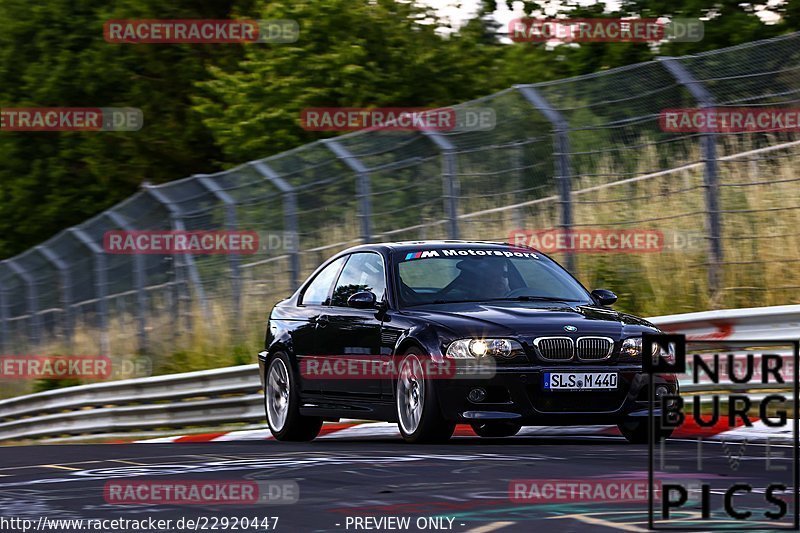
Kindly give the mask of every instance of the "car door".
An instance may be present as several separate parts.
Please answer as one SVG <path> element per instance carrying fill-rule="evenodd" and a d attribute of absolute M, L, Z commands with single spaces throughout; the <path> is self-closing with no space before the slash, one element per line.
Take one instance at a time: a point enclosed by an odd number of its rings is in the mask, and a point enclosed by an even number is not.
<path fill-rule="evenodd" d="M 347 367 L 354 368 L 354 372 L 347 372 L 342 379 L 324 381 L 325 393 L 337 396 L 378 398 L 381 392 L 380 370 L 384 369 L 380 351 L 381 337 L 381 312 L 377 309 L 356 309 L 348 306 L 347 299 L 358 291 L 372 290 L 379 302 L 384 299 L 386 288 L 386 279 L 383 257 L 375 252 L 360 252 L 350 255 L 339 276 L 332 293 L 330 312 L 325 327 L 319 321 L 320 341 L 326 345 L 328 355 L 332 360 L 349 361 L 357 361 L 359 365 Z M 337 368 L 347 368 L 340 364 Z"/>
<path fill-rule="evenodd" d="M 330 314 L 330 300 L 334 284 L 347 258 L 344 256 L 333 261 L 319 271 L 307 285 L 299 297 L 298 302 L 298 314 L 303 318 L 303 324 L 295 328 L 291 334 L 294 352 L 297 357 L 300 369 L 300 387 L 303 392 L 319 392 L 322 388 L 322 381 L 315 376 L 309 377 L 311 373 L 304 371 L 310 357 L 318 357 L 324 355 L 326 347 L 320 338 L 319 332 L 327 325 L 325 321 Z M 320 327 L 320 317 L 324 327 Z"/>

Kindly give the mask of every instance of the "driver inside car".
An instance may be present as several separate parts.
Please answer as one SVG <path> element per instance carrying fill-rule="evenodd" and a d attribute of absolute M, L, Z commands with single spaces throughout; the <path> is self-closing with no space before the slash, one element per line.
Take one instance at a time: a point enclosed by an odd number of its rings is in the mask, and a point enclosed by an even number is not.
<path fill-rule="evenodd" d="M 454 292 L 460 295 L 465 299 L 484 299 L 503 298 L 510 292 L 508 266 L 507 261 L 502 258 L 468 259 L 459 262 L 456 266 L 461 272 L 454 283 Z"/>

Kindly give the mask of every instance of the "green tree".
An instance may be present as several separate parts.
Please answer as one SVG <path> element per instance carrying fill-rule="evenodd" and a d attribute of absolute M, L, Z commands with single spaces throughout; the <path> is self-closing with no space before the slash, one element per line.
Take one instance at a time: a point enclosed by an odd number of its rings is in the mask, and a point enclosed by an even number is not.
<path fill-rule="evenodd" d="M 4 0 L 0 5 L 0 106 L 138 107 L 144 111 L 145 127 L 136 133 L 0 133 L 0 256 L 12 255 L 116 203 L 136 191 L 142 181 L 164 182 L 281 152 L 319 138 L 322 134 L 301 129 L 300 113 L 303 108 L 333 106 L 445 106 L 483 96 L 517 83 L 530 83 L 590 73 L 666 55 L 695 53 L 800 29 L 800 0 L 769 7 L 783 18 L 778 24 L 765 24 L 756 12 L 764 6 L 723 0 L 710 4 L 702 0 L 622 0 L 616 13 L 604 12 L 605 4 L 582 5 L 576 0 L 554 3 L 543 0 L 525 0 L 526 11 L 533 16 L 567 14 L 572 17 L 641 15 L 706 18 L 704 39 L 697 43 L 670 43 L 658 48 L 641 44 L 599 43 L 551 47 L 526 43 L 502 44 L 499 33 L 505 31 L 491 17 L 499 0 L 484 0 L 475 17 L 456 30 L 448 27 L 429 8 L 400 0 L 315 0 L 311 2 L 248 0 L 179 0 L 167 4 L 154 0 L 120 0 L 112 4 L 98 0 L 53 0 L 33 6 L 25 0 Z M 105 43 L 101 32 L 107 19 L 140 18 L 288 18 L 300 22 L 300 41 L 292 44 L 215 45 L 126 45 Z"/>
<path fill-rule="evenodd" d="M 444 36 L 436 31 L 444 26 L 429 9 L 393 0 L 318 0 L 314 2 L 268 2 L 261 12 L 261 19 L 295 19 L 300 25 L 300 38 L 296 43 L 267 46 L 254 45 L 247 48 L 246 57 L 234 70 L 212 67 L 213 80 L 198 83 L 204 94 L 197 97 L 195 109 L 200 113 L 224 153 L 229 164 L 280 152 L 319 138 L 321 134 L 303 130 L 300 123 L 301 109 L 312 107 L 438 106 L 448 105 L 489 93 L 495 88 L 491 53 L 497 44 L 480 42 L 480 32 Z"/>
<path fill-rule="evenodd" d="M 213 170 L 210 162 L 217 152 L 212 136 L 189 106 L 190 94 L 196 90 L 193 83 L 207 76 L 207 66 L 234 63 L 242 53 L 241 45 L 144 45 L 108 44 L 103 37 L 103 23 L 110 19 L 168 18 L 227 18 L 247 8 L 249 0 L 159 2 L 155 0 L 122 0 L 112 5 L 102 0 L 52 0 L 34 5 L 25 0 L 4 0 L 0 5 L 0 104 L 4 107 L 135 107 L 143 110 L 145 127 L 137 132 L 80 132 L 60 133 L 0 132 L 0 255 L 7 256 L 20 252 L 64 228 L 79 222 L 135 192 L 142 181 L 162 182 L 181 178 L 190 173 Z"/>
<path fill-rule="evenodd" d="M 800 0 L 791 0 L 769 9 L 781 17 L 780 23 L 768 23 L 756 13 L 767 5 L 758 6 L 733 0 L 726 0 L 710 3 L 704 0 L 622 0 L 616 11 L 606 11 L 606 3 L 585 4 L 574 0 L 569 0 L 555 4 L 546 0 L 523 0 L 525 12 L 533 18 L 551 17 L 584 18 L 604 17 L 609 18 L 638 16 L 644 18 L 662 17 L 703 19 L 705 34 L 701 41 L 692 43 L 669 42 L 657 46 L 641 43 L 582 43 L 578 45 L 564 45 L 550 46 L 540 43 L 516 43 L 506 47 L 499 78 L 506 83 L 530 83 L 586 74 L 653 59 L 658 55 L 682 55 L 717 49 L 742 43 L 771 37 L 800 29 Z M 484 9 L 494 10 L 497 0 L 484 0 Z M 509 8 L 515 3 L 511 0 L 505 0 Z"/>

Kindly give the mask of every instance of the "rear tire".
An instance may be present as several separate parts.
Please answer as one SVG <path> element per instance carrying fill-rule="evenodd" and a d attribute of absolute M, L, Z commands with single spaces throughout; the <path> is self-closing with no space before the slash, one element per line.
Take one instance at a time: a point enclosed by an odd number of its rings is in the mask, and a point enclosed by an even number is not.
<path fill-rule="evenodd" d="M 618 424 L 619 430 L 628 442 L 632 444 L 647 444 L 650 436 L 647 419 L 642 421 L 625 421 Z M 656 433 L 657 441 L 669 438 L 672 434 L 674 430 L 671 428 L 662 428 L 657 422 Z"/>
<path fill-rule="evenodd" d="M 305 416 L 301 415 L 299 411 L 300 402 L 298 380 L 292 369 L 291 363 L 286 353 L 278 352 L 269 359 L 265 373 L 265 385 L 264 389 L 265 409 L 270 430 L 275 439 L 281 441 L 312 441 L 319 433 L 323 423 L 322 418 Z"/>
<path fill-rule="evenodd" d="M 402 438 L 409 443 L 439 443 L 446 442 L 453 435 L 456 423 L 447 421 L 442 416 L 435 388 L 429 379 L 425 378 L 424 372 L 423 357 L 418 349 L 412 348 L 406 352 L 399 366 L 398 378 L 396 383 L 395 396 L 396 409 L 398 417 L 398 425 Z"/>
<path fill-rule="evenodd" d="M 521 430 L 521 425 L 512 422 L 498 421 L 490 421 L 488 422 L 475 422 L 471 424 L 472 429 L 478 436 L 486 438 L 495 438 L 510 437 L 515 435 Z"/>

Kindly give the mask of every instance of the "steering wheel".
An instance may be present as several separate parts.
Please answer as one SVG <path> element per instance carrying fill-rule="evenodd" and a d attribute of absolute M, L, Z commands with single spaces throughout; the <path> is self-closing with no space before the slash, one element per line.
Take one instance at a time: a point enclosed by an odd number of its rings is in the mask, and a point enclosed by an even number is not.
<path fill-rule="evenodd" d="M 436 294 L 437 297 L 440 298 L 448 294 L 454 290 L 457 286 L 461 276 L 458 276 L 454 279 L 447 285 L 438 291 Z"/>

